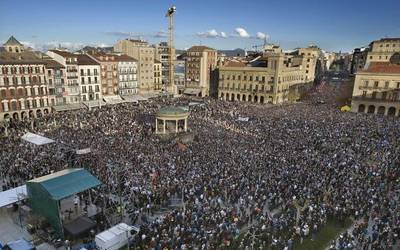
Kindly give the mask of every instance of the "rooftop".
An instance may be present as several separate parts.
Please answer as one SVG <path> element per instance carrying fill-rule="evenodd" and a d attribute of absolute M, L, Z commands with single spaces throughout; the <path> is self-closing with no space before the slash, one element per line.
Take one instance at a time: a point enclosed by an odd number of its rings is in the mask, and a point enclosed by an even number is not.
<path fill-rule="evenodd" d="M 367 73 L 386 74 L 400 74 L 400 64 L 393 64 L 389 62 L 372 62 L 366 65 L 366 67 L 359 73 Z"/>
<path fill-rule="evenodd" d="M 41 59 L 38 55 L 31 51 L 24 51 L 17 53 L 9 52 L 4 50 L 0 52 L 0 64 L 44 64 L 44 60 Z"/>
<path fill-rule="evenodd" d="M 93 59 L 87 55 L 83 54 L 79 54 L 81 55 L 77 55 L 78 61 L 78 65 L 99 65 L 99 63 L 98 63 Z"/>
<path fill-rule="evenodd" d="M 51 59 L 45 59 L 46 68 L 64 68 L 64 66 L 56 61 Z"/>
<path fill-rule="evenodd" d="M 160 109 L 157 113 L 157 116 L 179 116 L 188 115 L 189 113 L 187 111 L 180 107 L 170 106 L 166 107 L 164 107 Z"/>
<path fill-rule="evenodd" d="M 78 56 L 72 53 L 67 51 L 57 50 L 49 50 L 49 51 L 57 54 L 63 57 L 76 57 Z"/>
<path fill-rule="evenodd" d="M 4 45 L 4 46 L 8 46 L 13 45 L 23 46 L 15 37 L 11 36 Z"/>
<path fill-rule="evenodd" d="M 186 51 L 191 52 L 202 52 L 207 50 L 214 51 L 216 50 L 206 46 L 193 46 Z"/>
<path fill-rule="evenodd" d="M 73 169 L 67 169 L 51 174 L 44 176 L 28 181 L 28 188 L 30 183 L 37 183 L 41 185 L 49 194 L 54 200 L 60 200 L 72 195 L 83 191 L 97 186 L 101 184 L 101 183 L 97 178 L 92 175 L 86 170 L 82 168 L 77 168 Z"/>

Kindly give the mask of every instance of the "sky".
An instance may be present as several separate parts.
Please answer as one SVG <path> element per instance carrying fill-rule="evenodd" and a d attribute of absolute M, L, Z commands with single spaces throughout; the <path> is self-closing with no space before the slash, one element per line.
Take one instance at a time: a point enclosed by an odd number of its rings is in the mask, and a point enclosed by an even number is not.
<path fill-rule="evenodd" d="M 268 43 L 278 44 L 286 50 L 313 44 L 325 50 L 349 52 L 355 48 L 368 45 L 371 41 L 386 37 L 400 37 L 400 0 L 363 0 L 281 0 L 277 1 L 261 0 L 151 0 L 34 0 L 0 0 L 0 42 L 3 43 L 12 35 L 25 44 L 34 48 L 43 50 L 60 45 L 74 50 L 86 45 L 97 46 L 112 46 L 119 40 L 127 38 L 138 38 L 147 40 L 152 43 L 167 41 L 168 21 L 165 14 L 169 6 L 175 5 L 177 9 L 175 16 L 175 48 L 186 49 L 193 45 L 205 45 L 218 49 L 231 49 L 240 48 L 252 50 L 254 46 L 263 44 L 266 37 Z"/>

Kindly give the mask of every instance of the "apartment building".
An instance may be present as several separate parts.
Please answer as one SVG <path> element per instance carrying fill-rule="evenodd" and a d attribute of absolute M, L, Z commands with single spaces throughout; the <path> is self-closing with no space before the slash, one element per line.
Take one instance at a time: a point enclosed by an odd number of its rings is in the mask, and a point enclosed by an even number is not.
<path fill-rule="evenodd" d="M 114 96 L 119 94 L 118 89 L 119 82 L 118 75 L 118 64 L 117 55 L 103 53 L 93 52 L 93 51 L 86 55 L 88 55 L 98 63 L 100 64 L 101 78 L 101 83 L 102 95 L 103 97 L 108 96 Z"/>
<path fill-rule="evenodd" d="M 63 86 L 65 83 L 65 75 L 66 77 L 65 67 L 61 64 L 59 63 L 47 56 L 48 57 L 43 57 L 43 58 L 45 62 L 45 67 L 47 83 L 49 91 L 49 99 L 51 106 L 63 105 L 64 104 L 63 95 Z"/>
<path fill-rule="evenodd" d="M 77 55 L 78 63 L 78 68 L 80 84 L 81 101 L 85 103 L 85 102 L 98 101 L 102 99 L 101 82 L 101 78 L 100 74 L 101 72 L 100 68 L 100 64 L 93 59 L 87 55 L 83 54 Z"/>
<path fill-rule="evenodd" d="M 138 73 L 138 61 L 135 59 L 126 55 L 117 55 L 116 58 L 118 62 L 118 80 L 119 78 L 118 91 L 119 95 L 124 96 L 129 96 L 138 94 L 139 91 L 138 86 L 137 71 Z"/>
<path fill-rule="evenodd" d="M 399 52 L 400 52 L 400 38 L 384 38 L 379 40 L 371 42 L 369 46 L 369 49 L 365 63 L 366 64 L 370 63 L 371 62 L 388 62 L 393 54 Z"/>
<path fill-rule="evenodd" d="M 61 95 L 56 99 L 60 100 L 56 103 L 60 105 L 65 105 L 76 104 L 75 106 L 81 102 L 80 93 L 81 95 L 78 67 L 78 55 L 71 53 L 67 51 L 59 50 L 49 50 L 46 54 L 54 60 L 62 65 L 65 69 L 65 77 L 64 84 L 58 87 L 62 89 Z M 60 98 L 62 98 L 62 102 L 61 102 Z"/>
<path fill-rule="evenodd" d="M 379 61 L 379 57 L 377 57 L 378 61 L 369 61 L 363 69 L 358 71 L 356 74 L 353 91 L 351 112 L 366 113 L 394 116 L 399 116 L 400 110 L 400 53 L 394 53 L 390 58 L 388 62 Z"/>
<path fill-rule="evenodd" d="M 186 59 L 186 83 L 184 94 L 205 97 L 210 95 L 210 87 L 213 75 L 217 65 L 217 50 L 204 46 L 193 46 L 187 50 Z"/>
<path fill-rule="evenodd" d="M 46 62 L 37 54 L 24 47 L 18 40 L 11 36 L 0 50 L 0 121 L 12 119 L 19 120 L 29 118 L 38 117 L 51 112 L 49 97 L 49 90 L 46 81 L 46 69 L 45 71 Z"/>
<path fill-rule="evenodd" d="M 165 80 L 163 85 L 162 76 L 162 65 L 161 61 L 157 60 L 155 60 L 154 63 L 154 89 L 157 90 L 165 90 L 163 89 L 165 82 Z"/>
<path fill-rule="evenodd" d="M 138 60 L 138 76 L 139 92 L 143 93 L 155 91 L 154 82 L 154 68 L 155 52 L 155 48 L 150 46 L 146 41 L 140 40 L 126 39 L 118 42 L 114 47 L 114 52 L 121 53 L 125 54 Z"/>

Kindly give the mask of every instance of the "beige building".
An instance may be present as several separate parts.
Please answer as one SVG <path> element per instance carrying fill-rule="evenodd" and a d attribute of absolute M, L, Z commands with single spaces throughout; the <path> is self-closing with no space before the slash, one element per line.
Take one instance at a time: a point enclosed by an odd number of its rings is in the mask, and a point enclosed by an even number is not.
<path fill-rule="evenodd" d="M 101 78 L 101 86 L 103 98 L 105 96 L 113 96 L 118 95 L 118 86 L 119 82 L 118 75 L 118 63 L 117 56 L 110 54 L 92 52 L 88 55 L 98 63 L 100 64 Z"/>
<path fill-rule="evenodd" d="M 399 116 L 400 108 L 400 54 L 398 54 L 399 59 L 396 63 L 386 62 L 370 62 L 364 69 L 357 72 L 354 85 L 352 101 L 352 112 L 367 113 L 386 115 L 395 116 Z"/>
<path fill-rule="evenodd" d="M 140 40 L 125 39 L 118 42 L 114 47 L 114 52 L 117 52 L 125 54 L 138 60 L 138 74 L 139 92 L 144 93 L 148 92 L 152 92 L 155 90 L 154 85 L 154 68 L 155 52 L 155 48 L 151 47 L 147 42 Z"/>
<path fill-rule="evenodd" d="M 320 50 L 315 47 L 298 49 L 289 53 L 284 53 L 280 47 L 275 45 L 267 45 L 265 49 L 262 57 L 251 61 L 247 64 L 238 60 L 227 62 L 219 68 L 218 97 L 224 100 L 231 101 L 242 101 L 260 103 L 268 103 L 277 104 L 289 101 L 293 101 L 299 99 L 299 88 L 304 85 L 314 81 L 316 73 L 316 63 L 319 57 Z"/>
<path fill-rule="evenodd" d="M 166 85 L 163 85 L 162 76 L 162 64 L 159 60 L 155 60 L 154 63 L 154 89 L 159 91 L 164 89 L 162 87 Z"/>
<path fill-rule="evenodd" d="M 369 49 L 365 63 L 366 64 L 367 64 L 371 62 L 388 62 L 393 54 L 397 52 L 400 52 L 400 38 L 384 38 L 373 42 L 369 45 Z"/>
<path fill-rule="evenodd" d="M 210 95 L 210 87 L 212 79 L 212 76 L 217 65 L 217 51 L 211 48 L 204 46 L 193 46 L 187 50 L 186 63 L 186 84 L 184 93 L 190 95 L 205 97 Z"/>
<path fill-rule="evenodd" d="M 56 104 L 62 105 L 79 104 L 81 100 L 80 97 L 80 87 L 78 67 L 78 55 L 74 54 L 67 51 L 57 50 L 49 50 L 46 54 L 54 60 L 64 66 L 66 72 L 65 75 L 65 79 L 64 84 L 59 86 L 62 90 L 62 91 L 58 99 L 62 98 L 62 104 L 61 100 Z"/>
<path fill-rule="evenodd" d="M 10 37 L 8 41 L 4 44 L 4 48 L 0 50 L 0 121 L 11 119 L 20 120 L 30 117 L 38 117 L 51 112 L 51 104 L 48 86 L 46 80 L 46 62 L 35 53 L 27 49 L 18 41 L 14 37 Z"/>

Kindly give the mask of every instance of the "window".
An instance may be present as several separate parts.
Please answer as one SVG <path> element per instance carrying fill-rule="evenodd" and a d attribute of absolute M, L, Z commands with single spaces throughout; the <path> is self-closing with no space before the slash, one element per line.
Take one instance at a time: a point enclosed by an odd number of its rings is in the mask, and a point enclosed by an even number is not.
<path fill-rule="evenodd" d="M 94 83 L 97 83 L 97 77 L 94 77 Z"/>
<path fill-rule="evenodd" d="M 90 69 L 87 69 L 87 75 L 90 75 Z"/>
<path fill-rule="evenodd" d="M 15 97 L 15 90 L 14 89 L 10 89 L 10 95 L 13 97 Z"/>
<path fill-rule="evenodd" d="M 84 75 L 84 70 L 82 68 L 80 71 L 81 75 Z"/>
<path fill-rule="evenodd" d="M 253 77 L 251 75 L 249 78 L 249 81 L 253 81 Z"/>
<path fill-rule="evenodd" d="M 379 82 L 377 81 L 374 82 L 374 86 L 376 89 L 379 85 Z"/>
<path fill-rule="evenodd" d="M 85 80 L 84 77 L 81 77 L 81 84 L 85 84 Z"/>
<path fill-rule="evenodd" d="M 364 86 L 367 87 L 368 87 L 369 81 L 364 81 Z"/>
<path fill-rule="evenodd" d="M 389 82 L 387 80 L 385 83 L 385 88 L 389 88 Z"/>
<path fill-rule="evenodd" d="M 363 91 L 362 96 L 362 97 L 366 97 L 367 91 Z"/>

